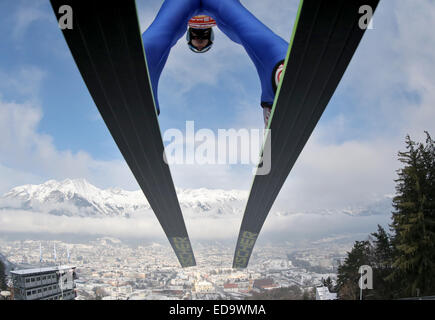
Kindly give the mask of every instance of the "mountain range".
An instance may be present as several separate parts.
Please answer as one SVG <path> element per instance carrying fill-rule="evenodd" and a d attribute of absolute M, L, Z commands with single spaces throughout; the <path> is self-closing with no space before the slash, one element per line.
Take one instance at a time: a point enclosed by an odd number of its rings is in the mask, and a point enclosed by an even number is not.
<path fill-rule="evenodd" d="M 142 191 L 128 191 L 117 188 L 100 189 L 83 179 L 67 179 L 63 181 L 50 180 L 40 185 L 25 185 L 16 187 L 0 197 L 0 209 L 10 209 L 42 212 L 60 216 L 89 217 L 101 218 L 108 217 L 124 217 L 128 218 L 152 210 Z M 248 197 L 248 191 L 243 190 L 197 189 L 177 189 L 177 194 L 183 214 L 193 217 L 207 215 L 207 217 L 216 217 L 242 214 Z M 338 213 L 354 216 L 367 216 L 391 213 L 391 196 L 387 195 L 374 200 L 372 203 L 362 206 L 357 206 L 346 208 L 330 210 L 326 209 L 315 212 L 305 212 L 309 214 L 317 214 L 328 215 Z M 280 216 L 286 216 L 296 213 L 279 211 L 272 214 Z"/>
<path fill-rule="evenodd" d="M 40 185 L 25 185 L 13 188 L 0 198 L 0 209 L 17 209 L 44 212 L 56 215 L 92 217 L 130 217 L 152 209 L 141 191 L 128 191 L 117 188 L 112 188 L 103 190 L 96 187 L 83 179 L 67 179 L 63 181 L 50 180 Z M 213 190 L 200 188 L 202 189 L 176 189 L 181 208 L 186 211 L 196 214 L 207 213 L 207 215 L 236 214 L 241 213 L 248 194 L 246 191 L 236 190 Z"/>

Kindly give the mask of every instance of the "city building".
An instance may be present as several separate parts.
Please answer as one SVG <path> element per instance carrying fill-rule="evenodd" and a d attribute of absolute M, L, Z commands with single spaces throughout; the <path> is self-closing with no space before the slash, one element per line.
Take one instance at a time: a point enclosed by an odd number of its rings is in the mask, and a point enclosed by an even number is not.
<path fill-rule="evenodd" d="M 11 271 L 12 280 L 13 284 L 14 300 L 73 300 L 76 296 L 75 288 L 76 286 L 74 281 L 77 277 L 75 271 L 75 266 L 54 266 L 52 267 L 44 267 L 31 269 L 17 270 Z"/>
<path fill-rule="evenodd" d="M 224 286 L 224 291 L 227 292 L 238 292 L 238 284 L 234 283 L 225 283 Z"/>
<path fill-rule="evenodd" d="M 253 287 L 259 289 L 268 290 L 278 288 L 278 285 L 274 283 L 274 280 L 270 278 L 266 278 L 268 279 L 258 279 L 254 281 Z"/>
<path fill-rule="evenodd" d="M 198 293 L 209 293 L 214 291 L 213 284 L 207 281 L 200 281 L 196 283 L 195 284 L 195 291 Z"/>
<path fill-rule="evenodd" d="M 230 268 L 234 256 L 227 247 L 209 246 L 198 247 L 197 267 L 181 269 L 170 246 L 145 245 L 136 247 L 121 243 L 111 244 L 106 241 L 102 242 L 97 239 L 84 243 L 68 243 L 56 242 L 57 247 L 66 247 L 74 253 L 73 262 L 78 278 L 74 280 L 76 295 L 75 300 L 93 300 L 102 298 L 123 300 L 130 299 L 144 299 L 148 300 L 161 299 L 244 299 L 256 293 L 262 293 L 269 289 L 297 286 L 302 289 L 313 288 L 322 284 L 322 279 L 336 278 L 336 273 L 316 264 L 323 259 L 328 259 L 332 262 L 337 260 L 341 254 L 346 255 L 353 245 L 331 246 L 304 250 L 293 254 L 294 264 L 285 269 L 289 250 L 287 246 L 258 248 L 257 260 L 252 260 L 248 269 L 238 270 Z M 7 288 L 13 288 L 11 269 L 30 269 L 29 265 L 38 266 L 41 256 L 38 247 L 50 247 L 49 243 L 31 240 L 23 241 L 7 241 L 0 238 L 0 252 L 14 266 L 7 271 L 9 282 Z M 37 297 L 39 288 L 30 290 L 29 297 L 18 296 L 17 299 L 41 299 L 44 297 Z M 14 290 L 8 289 L 10 294 L 0 292 L 0 299 L 14 299 Z M 51 251 L 42 255 L 43 261 L 50 261 L 52 256 Z M 51 293 L 53 289 L 47 288 L 46 293 Z M 58 295 L 66 291 L 64 286 Z M 44 268 L 36 268 L 39 273 Z M 17 285 L 20 290 L 27 289 Z M 44 288 L 39 294 L 44 294 Z M 21 264 L 25 260 L 27 264 Z"/>

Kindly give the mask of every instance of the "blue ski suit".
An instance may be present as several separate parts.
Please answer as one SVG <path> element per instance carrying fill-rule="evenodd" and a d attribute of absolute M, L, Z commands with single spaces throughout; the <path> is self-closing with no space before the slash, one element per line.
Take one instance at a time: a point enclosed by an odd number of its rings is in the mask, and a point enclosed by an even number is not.
<path fill-rule="evenodd" d="M 159 79 L 171 49 L 186 32 L 190 18 L 197 15 L 207 15 L 216 20 L 217 27 L 233 41 L 243 46 L 256 67 L 261 83 L 262 92 L 261 99 L 261 105 L 272 105 L 275 95 L 273 84 L 274 70 L 285 58 L 289 44 L 262 23 L 243 6 L 239 0 L 165 0 L 154 21 L 142 35 L 154 97 L 156 102 L 157 113 L 161 113 L 157 97 Z"/>

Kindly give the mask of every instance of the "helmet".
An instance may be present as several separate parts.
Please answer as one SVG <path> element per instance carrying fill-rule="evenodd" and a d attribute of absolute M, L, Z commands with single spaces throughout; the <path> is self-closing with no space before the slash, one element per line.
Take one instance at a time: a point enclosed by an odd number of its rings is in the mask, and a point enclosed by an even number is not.
<path fill-rule="evenodd" d="M 214 33 L 212 28 L 200 29 L 193 28 L 189 27 L 189 28 L 186 35 L 186 39 L 189 47 L 193 52 L 198 53 L 204 53 L 210 50 L 213 44 L 214 38 Z M 209 40 L 209 42 L 207 46 L 200 50 L 193 46 L 192 41 L 192 40 L 196 38 Z"/>

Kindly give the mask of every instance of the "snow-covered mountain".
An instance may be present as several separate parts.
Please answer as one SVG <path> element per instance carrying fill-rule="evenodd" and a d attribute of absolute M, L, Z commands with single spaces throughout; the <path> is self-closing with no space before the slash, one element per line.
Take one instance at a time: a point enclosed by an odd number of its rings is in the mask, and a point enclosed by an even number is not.
<path fill-rule="evenodd" d="M 18 209 L 45 212 L 56 215 L 76 216 L 113 217 L 117 216 L 128 217 L 152 209 L 141 191 L 128 191 L 117 188 L 101 190 L 83 179 L 67 179 L 60 182 L 51 180 L 39 185 L 25 185 L 14 188 L 0 198 L 0 209 Z M 248 194 L 246 191 L 232 190 L 188 189 L 177 189 L 178 198 L 182 209 L 191 213 L 207 213 L 207 215 L 234 214 L 241 213 Z"/>
<path fill-rule="evenodd" d="M 49 213 L 55 215 L 87 217 L 131 217 L 152 210 L 142 191 L 128 191 L 116 188 L 102 190 L 82 179 L 60 181 L 51 180 L 39 185 L 25 185 L 14 188 L 0 198 L 0 209 L 16 209 Z M 200 189 L 177 189 L 177 195 L 184 215 L 193 218 L 203 216 L 212 217 L 220 217 L 224 215 L 241 215 L 245 207 L 249 191 L 238 190 Z M 314 212 L 304 212 L 304 214 L 312 214 L 329 215 L 338 213 L 353 216 L 367 216 L 391 213 L 391 196 L 385 196 L 373 200 L 373 202 L 364 206 L 360 206 L 331 210 L 326 209 Z M 296 212 L 284 212 L 278 211 L 271 214 L 285 217 Z"/>
<path fill-rule="evenodd" d="M 40 185 L 25 185 L 14 188 L 4 195 L 2 198 L 3 207 L 16 208 L 27 210 L 46 212 L 56 215 L 79 216 L 127 216 L 132 212 L 149 207 L 143 196 L 140 192 L 132 192 L 116 189 L 101 190 L 82 179 L 73 180 L 68 179 L 61 182 L 50 180 Z"/>

